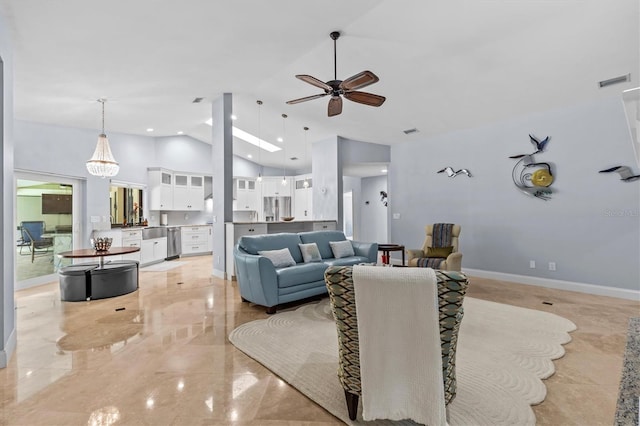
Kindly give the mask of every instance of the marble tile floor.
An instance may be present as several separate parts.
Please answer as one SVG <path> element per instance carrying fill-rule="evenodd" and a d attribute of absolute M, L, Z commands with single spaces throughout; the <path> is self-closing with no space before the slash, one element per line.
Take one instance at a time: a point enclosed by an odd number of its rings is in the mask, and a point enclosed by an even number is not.
<path fill-rule="evenodd" d="M 300 425 L 316 426 L 342 424 L 337 419 L 231 345 L 225 336 L 239 324 L 267 317 L 264 308 L 241 302 L 236 283 L 211 277 L 212 256 L 181 258 L 188 263 L 167 272 L 140 272 L 140 289 L 136 292 L 115 298 L 85 302 L 60 302 L 57 282 L 16 292 L 18 345 L 8 367 L 0 370 L 0 425 Z M 555 362 L 557 373 L 547 380 L 548 398 L 534 409 L 539 425 L 612 425 L 614 417 L 629 318 L 640 314 L 640 302 L 603 297 L 471 277 L 469 296 L 557 313 L 575 322 L 579 328 L 566 348 L 567 356 Z"/>

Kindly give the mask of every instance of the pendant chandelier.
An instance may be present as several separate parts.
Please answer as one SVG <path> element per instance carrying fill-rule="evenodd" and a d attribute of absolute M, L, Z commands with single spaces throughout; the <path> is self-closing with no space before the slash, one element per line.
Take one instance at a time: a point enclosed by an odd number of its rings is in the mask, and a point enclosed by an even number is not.
<path fill-rule="evenodd" d="M 91 159 L 86 162 L 87 171 L 92 175 L 102 177 L 102 178 L 116 176 L 119 170 L 119 166 L 112 155 L 108 140 L 104 128 L 104 105 L 106 99 L 101 98 L 97 100 L 102 104 L 102 132 L 99 136 L 96 148 Z"/>

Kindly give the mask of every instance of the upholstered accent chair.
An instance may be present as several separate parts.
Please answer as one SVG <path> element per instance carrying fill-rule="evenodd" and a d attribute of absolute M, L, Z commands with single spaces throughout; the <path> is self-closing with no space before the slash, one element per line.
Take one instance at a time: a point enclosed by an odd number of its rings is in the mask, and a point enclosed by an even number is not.
<path fill-rule="evenodd" d="M 456 224 L 448 224 L 440 223 L 425 226 L 426 237 L 422 249 L 409 249 L 406 251 L 408 260 L 407 265 L 411 267 L 429 267 L 436 269 L 450 271 L 461 271 L 462 253 L 459 252 L 459 238 L 461 230 L 461 226 Z M 452 250 L 447 254 L 449 246 Z"/>
<path fill-rule="evenodd" d="M 52 249 L 54 245 L 53 238 L 41 236 L 45 233 L 45 221 L 22 221 L 21 224 L 22 244 L 19 252 L 22 254 L 22 249 L 25 245 L 30 248 L 31 257 L 31 261 L 33 264 L 36 251 L 47 253 Z"/>
<path fill-rule="evenodd" d="M 349 418 L 356 420 L 359 398 L 362 393 L 361 389 L 358 328 L 352 272 L 353 266 L 330 266 L 325 272 L 325 282 L 329 293 L 331 306 L 337 329 L 339 350 L 339 358 L 338 377 L 344 389 Z M 469 283 L 467 277 L 462 272 L 452 271 L 436 271 L 438 294 L 439 324 L 442 353 L 442 361 L 445 402 L 447 406 L 453 401 L 456 395 L 456 353 L 459 329 L 463 316 L 463 300 Z"/>

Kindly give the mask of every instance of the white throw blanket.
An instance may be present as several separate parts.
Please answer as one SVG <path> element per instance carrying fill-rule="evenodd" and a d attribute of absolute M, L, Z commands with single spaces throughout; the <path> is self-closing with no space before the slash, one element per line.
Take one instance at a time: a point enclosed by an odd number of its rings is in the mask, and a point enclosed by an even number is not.
<path fill-rule="evenodd" d="M 353 276 L 359 337 L 363 414 L 363 420 L 387 419 L 394 420 L 409 419 L 432 426 L 446 425 L 446 416 L 443 383 L 437 300 L 437 278 L 432 268 L 393 268 L 356 265 L 353 269 Z"/>

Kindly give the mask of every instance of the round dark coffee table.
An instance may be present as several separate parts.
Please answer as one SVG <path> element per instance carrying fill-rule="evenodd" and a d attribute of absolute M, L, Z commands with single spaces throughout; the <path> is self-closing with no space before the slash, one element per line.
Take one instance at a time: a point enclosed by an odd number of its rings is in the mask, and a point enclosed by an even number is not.
<path fill-rule="evenodd" d="M 402 265 L 405 266 L 405 246 L 398 244 L 378 244 L 378 251 L 381 251 L 383 259 L 382 258 L 383 264 L 390 264 L 390 252 L 402 251 Z"/>

